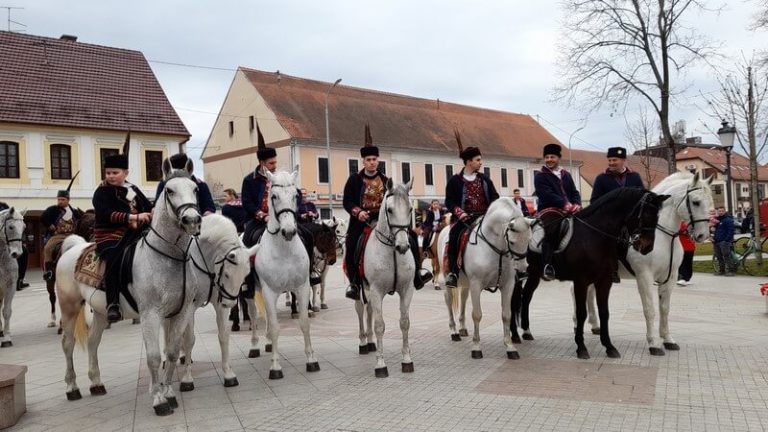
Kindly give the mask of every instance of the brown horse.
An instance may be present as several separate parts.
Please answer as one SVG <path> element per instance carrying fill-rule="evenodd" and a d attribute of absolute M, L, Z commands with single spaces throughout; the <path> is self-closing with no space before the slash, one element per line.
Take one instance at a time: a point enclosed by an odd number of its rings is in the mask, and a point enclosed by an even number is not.
<path fill-rule="evenodd" d="M 95 212 L 92 208 L 84 212 L 77 208 L 76 213 L 78 221 L 74 234 L 80 236 L 88 241 L 92 241 L 95 222 Z M 47 326 L 50 328 L 56 327 L 56 304 L 55 281 L 55 270 L 52 277 L 46 281 L 46 287 L 49 295 L 49 299 L 51 306 L 51 319 Z M 54 251 L 53 257 L 54 269 L 61 253 L 59 245 Z M 58 334 L 62 334 L 62 329 L 59 325 Z"/>
<path fill-rule="evenodd" d="M 437 281 L 437 278 L 440 273 L 441 264 L 438 258 L 438 239 L 440 231 L 446 226 L 450 225 L 451 219 L 451 213 L 445 213 L 440 220 L 437 229 L 431 232 L 430 237 L 429 249 L 425 251 L 420 247 L 420 256 L 430 259 L 432 267 L 432 273 L 434 276 L 433 282 L 435 291 L 441 289 Z"/>

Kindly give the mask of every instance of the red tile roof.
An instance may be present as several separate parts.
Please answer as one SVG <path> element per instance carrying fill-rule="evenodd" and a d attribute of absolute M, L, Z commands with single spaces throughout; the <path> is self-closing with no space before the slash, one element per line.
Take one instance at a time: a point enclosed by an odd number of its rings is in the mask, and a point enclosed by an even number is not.
<path fill-rule="evenodd" d="M 724 151 L 713 149 L 694 147 L 689 147 L 677 153 L 676 158 L 677 161 L 699 159 L 717 170 L 721 173 L 724 173 L 726 166 L 726 155 Z M 748 158 L 738 153 L 731 152 L 731 175 L 734 180 L 749 180 L 750 175 Z M 768 181 L 768 167 L 764 166 L 758 164 L 758 177 L 760 181 Z M 718 147 L 718 144 L 711 147 Z"/>
<path fill-rule="evenodd" d="M 328 99 L 331 136 L 332 141 L 339 144 L 362 145 L 365 123 L 370 123 L 374 144 L 384 148 L 414 149 L 458 153 L 454 137 L 454 126 L 460 130 L 463 146 L 478 146 L 485 155 L 525 158 L 541 158 L 542 147 L 548 143 L 558 143 L 557 139 L 528 115 L 505 112 L 395 94 L 341 85 L 336 87 Z M 293 138 L 325 143 L 325 95 L 331 83 L 260 71 L 241 67 L 242 71 L 276 115 L 279 122 Z"/>
<path fill-rule="evenodd" d="M 168 100 L 143 54 L 137 51 L 100 46 L 51 38 L 0 31 L 0 122 L 12 122 L 74 127 L 132 131 L 189 137 L 189 133 Z"/>
<path fill-rule="evenodd" d="M 588 184 L 592 186 L 595 179 L 598 175 L 604 172 L 607 167 L 606 151 L 590 151 L 573 149 L 573 157 L 584 162 L 580 169 L 580 174 Z M 650 185 L 647 184 L 649 180 L 645 169 L 642 163 L 643 156 L 628 155 L 627 166 L 632 170 L 639 173 L 648 187 L 652 188 L 667 176 L 668 170 L 666 160 L 660 158 L 652 157 L 649 159 L 650 177 Z M 561 160 L 561 165 L 567 169 L 568 163 L 567 156 Z"/>

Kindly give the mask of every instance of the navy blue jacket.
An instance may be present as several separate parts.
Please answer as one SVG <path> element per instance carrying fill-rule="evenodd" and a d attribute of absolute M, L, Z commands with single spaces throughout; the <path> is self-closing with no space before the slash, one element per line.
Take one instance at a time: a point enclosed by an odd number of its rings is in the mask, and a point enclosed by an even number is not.
<path fill-rule="evenodd" d="M 257 170 L 246 175 L 243 180 L 241 190 L 241 201 L 246 214 L 246 220 L 254 219 L 263 220 L 263 217 L 259 217 L 258 214 L 261 209 L 261 206 L 268 181 L 266 177 L 259 173 L 257 167 Z"/>
<path fill-rule="evenodd" d="M 198 190 L 197 193 L 197 200 L 201 216 L 202 215 L 207 212 L 215 213 L 216 209 L 214 201 L 208 185 L 203 181 L 197 178 L 193 174 L 192 179 L 197 185 Z M 157 201 L 165 186 L 165 180 L 162 180 L 157 187 L 155 201 Z"/>
<path fill-rule="evenodd" d="M 430 230 L 434 227 L 435 217 L 434 212 L 429 208 L 425 210 L 426 216 L 423 225 L 424 229 L 428 229 Z M 439 220 L 447 213 L 447 209 L 442 206 L 439 210 Z"/>
<path fill-rule="evenodd" d="M 594 203 L 600 197 L 613 190 L 623 187 L 632 187 L 644 189 L 645 186 L 639 173 L 634 172 L 627 168 L 622 174 L 616 174 L 607 170 L 603 173 L 599 174 L 594 181 L 592 194 L 590 199 L 590 203 Z"/>
<path fill-rule="evenodd" d="M 734 231 L 734 219 L 730 214 L 726 214 L 718 217 L 719 222 L 715 230 L 714 237 L 714 242 L 716 243 L 726 241 L 733 241 Z"/>
<path fill-rule="evenodd" d="M 311 201 L 303 202 L 301 197 L 299 197 L 298 212 L 300 222 L 312 222 L 319 217 L 319 213 L 317 208 L 315 204 Z M 315 213 L 314 217 L 309 216 L 309 212 Z"/>
<path fill-rule="evenodd" d="M 233 204 L 225 203 L 222 207 L 222 215 L 230 219 L 235 225 L 238 233 L 243 232 L 244 228 L 245 221 L 247 220 L 247 215 L 241 201 L 237 201 Z"/>
<path fill-rule="evenodd" d="M 463 168 L 460 172 L 451 177 L 446 186 L 446 192 L 445 205 L 449 211 L 453 213 L 458 218 L 463 212 L 465 200 L 464 182 L 462 178 L 463 174 Z M 489 206 L 494 201 L 500 197 L 491 179 L 479 172 L 475 174 L 483 181 L 483 187 L 487 201 Z"/>
<path fill-rule="evenodd" d="M 561 178 L 559 178 L 550 170 L 545 165 L 534 177 L 534 184 L 536 195 L 538 199 L 538 210 L 539 212 L 547 208 L 554 208 L 563 209 L 567 202 L 576 205 L 581 205 L 581 197 L 570 174 L 565 169 L 561 170 Z"/>

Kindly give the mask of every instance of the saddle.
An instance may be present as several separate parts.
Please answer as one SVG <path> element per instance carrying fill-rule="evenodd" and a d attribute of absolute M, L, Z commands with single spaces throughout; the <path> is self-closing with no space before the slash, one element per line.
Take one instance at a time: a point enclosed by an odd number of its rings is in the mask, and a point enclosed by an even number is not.
<path fill-rule="evenodd" d="M 357 264 L 358 270 L 358 274 L 361 280 L 366 280 L 365 276 L 364 255 L 366 246 L 370 237 L 373 232 L 373 227 L 366 225 L 363 230 L 363 233 L 358 240 L 355 250 L 354 256 L 354 260 Z"/>
<path fill-rule="evenodd" d="M 96 243 L 88 245 L 82 252 L 75 265 L 74 280 L 93 287 L 101 291 L 105 291 L 104 281 L 106 270 L 106 262 L 100 259 L 96 251 Z M 132 267 L 137 241 L 133 241 L 125 248 L 120 255 L 120 262 L 113 265 L 117 267 L 110 270 L 119 272 L 119 278 L 120 292 L 134 310 L 138 312 L 138 307 L 135 300 L 128 290 L 128 285 L 133 282 Z"/>
<path fill-rule="evenodd" d="M 566 249 L 572 237 L 573 231 L 573 218 L 570 216 L 565 216 L 560 222 L 558 233 L 558 247 L 553 253 L 559 253 Z M 539 218 L 532 229 L 532 236 L 529 245 L 529 250 L 535 253 L 542 253 L 541 247 L 545 236 L 545 230 L 543 224 Z"/>
<path fill-rule="evenodd" d="M 476 226 L 480 219 L 477 219 L 467 226 L 463 228 L 461 233 L 459 235 L 459 243 L 457 253 L 457 265 L 459 270 L 463 269 L 463 259 L 469 239 L 471 233 L 474 227 Z M 443 258 L 442 269 L 448 269 L 450 268 L 448 260 L 448 242 L 446 242 Z M 449 228 L 453 230 L 453 227 Z"/>

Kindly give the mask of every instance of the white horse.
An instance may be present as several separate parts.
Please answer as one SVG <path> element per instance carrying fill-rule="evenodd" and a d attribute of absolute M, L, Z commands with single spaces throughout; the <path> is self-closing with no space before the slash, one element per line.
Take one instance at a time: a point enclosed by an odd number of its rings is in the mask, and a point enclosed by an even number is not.
<path fill-rule="evenodd" d="M 127 288 L 139 307 L 135 311 L 122 294 L 120 303 L 124 318 L 140 318 L 150 377 L 150 393 L 156 415 L 170 415 L 178 404 L 171 386 L 183 333 L 195 308 L 192 302 L 195 291 L 191 288 L 197 286 L 201 276 L 192 266 L 188 249 L 194 236 L 200 233 L 201 218 L 197 204 L 197 184 L 191 180 L 191 160 L 185 170 L 173 170 L 167 159 L 162 163 L 167 185 L 157 200 L 149 232 L 137 243 L 132 267 L 133 281 Z M 76 261 L 88 244 L 80 236 L 68 236 L 62 247 L 62 254 L 56 269 L 57 291 L 62 314 L 63 339 L 62 346 L 67 363 L 65 379 L 68 400 L 76 400 L 81 398 L 73 365 L 73 350 L 76 341 L 82 343 L 86 337 L 89 357 L 89 377 L 92 383 L 90 389 L 91 395 L 102 395 L 107 393 L 100 377 L 97 352 L 103 331 L 107 327 L 105 293 L 92 286 L 74 280 Z M 166 362 L 164 378 L 160 379 L 159 370 L 161 364 L 160 341 L 160 330 L 165 318 L 170 320 L 165 351 Z M 89 328 L 85 321 L 85 303 L 94 311 L 93 321 Z"/>
<path fill-rule="evenodd" d="M 226 217 L 216 214 L 212 214 L 203 218 L 200 235 L 198 239 L 199 247 L 192 248 L 192 261 L 196 270 L 207 276 L 197 285 L 193 304 L 199 309 L 211 303 L 215 311 L 221 355 L 221 367 L 224 374 L 224 387 L 231 387 L 239 384 L 236 376 L 229 363 L 229 342 L 230 332 L 227 322 L 229 309 L 236 304 L 240 290 L 245 278 L 250 271 L 250 257 L 255 255 L 259 247 L 245 248 L 240 240 L 234 223 Z M 180 391 L 194 391 L 191 354 L 195 343 L 194 325 L 195 319 L 194 313 L 185 332 L 180 363 L 186 365 L 184 375 L 180 381 Z M 166 336 L 171 333 L 166 331 Z"/>
<path fill-rule="evenodd" d="M 297 234 L 297 219 L 296 184 L 298 173 L 281 172 L 274 174 L 268 172 L 267 176 L 271 184 L 269 195 L 269 217 L 266 230 L 259 243 L 260 247 L 255 266 L 266 308 L 267 322 L 267 337 L 271 344 L 264 347 L 267 352 L 272 351 L 269 379 L 279 379 L 284 376 L 279 361 L 279 351 L 278 347 L 279 325 L 277 318 L 277 301 L 281 293 L 288 291 L 296 295 L 299 309 L 299 325 L 303 334 L 307 359 L 306 370 L 310 372 L 320 371 L 319 364 L 315 357 L 311 344 L 308 311 L 308 303 L 310 295 L 309 274 L 309 259 L 305 248 Z M 252 346 L 248 357 L 257 357 L 259 353 L 256 326 L 252 325 Z M 253 324 L 255 316 L 250 315 Z M 253 309 L 249 304 L 249 311 Z"/>
<path fill-rule="evenodd" d="M 668 321 L 671 295 L 677 280 L 678 271 L 684 253 L 677 234 L 682 221 L 688 222 L 692 238 L 697 242 L 702 242 L 709 238 L 709 210 L 713 205 L 710 186 L 713 178 L 703 179 L 698 173 L 678 172 L 667 177 L 653 189 L 654 193 L 671 195 L 671 198 L 664 202 L 660 211 L 653 251 L 644 256 L 631 247 L 626 257 L 634 276 L 624 264 L 620 265 L 620 274 L 622 278 L 636 278 L 645 317 L 650 355 L 661 356 L 665 354 L 664 348 L 671 350 L 679 350 L 679 346 L 670 335 Z M 589 318 L 593 333 L 599 334 L 599 325 L 596 320 L 594 286 L 590 286 L 588 296 Z M 659 327 L 656 332 L 656 301 L 658 297 Z M 658 283 L 658 289 L 653 288 Z"/>
<path fill-rule="evenodd" d="M 400 327 L 402 334 L 402 373 L 414 372 L 409 343 L 409 330 L 410 326 L 409 311 L 410 305 L 415 289 L 413 283 L 416 266 L 410 249 L 409 236 L 411 217 L 411 206 L 409 195 L 413 182 L 413 177 L 407 184 L 394 183 L 391 178 L 387 181 L 385 195 L 380 208 L 379 217 L 364 252 L 364 264 L 365 274 L 361 299 L 367 298 L 369 304 L 363 305 L 362 301 L 355 302 L 360 325 L 360 353 L 365 354 L 376 349 L 376 345 L 371 340 L 371 322 L 374 321 L 374 329 L 378 346 L 377 361 L 375 372 L 375 377 L 388 377 L 388 370 L 384 360 L 383 337 L 385 326 L 382 310 L 384 295 L 398 292 L 400 301 Z M 363 321 L 367 321 L 367 330 Z"/>
<path fill-rule="evenodd" d="M 2 320 L 0 320 L 0 347 L 12 347 L 10 321 L 12 310 L 12 302 L 16 291 L 18 275 L 18 266 L 17 259 L 22 253 L 22 238 L 25 227 L 22 213 L 12 207 L 0 212 L 0 270 L 0 305 L 2 309 Z"/>
<path fill-rule="evenodd" d="M 503 197 L 493 202 L 485 214 L 472 228 L 463 258 L 463 269 L 459 276 L 459 288 L 461 292 L 461 312 L 460 323 L 463 334 L 467 336 L 464 318 L 468 290 L 472 301 L 472 316 L 474 324 L 473 342 L 471 352 L 472 358 L 482 358 L 479 327 L 482 316 L 480 296 L 484 289 L 501 290 L 503 340 L 508 359 L 519 359 L 519 354 L 511 339 L 510 324 L 512 318 L 511 299 L 518 272 L 524 272 L 527 268 L 526 254 L 531 237 L 531 226 L 535 220 L 526 218 L 511 198 Z M 458 293 L 453 289 L 446 287 L 444 294 L 449 316 L 449 325 L 452 341 L 461 341 L 461 333 L 457 332 L 454 316 L 454 311 L 458 304 Z M 439 235 L 437 253 L 442 264 L 450 231 L 447 226 Z"/>

